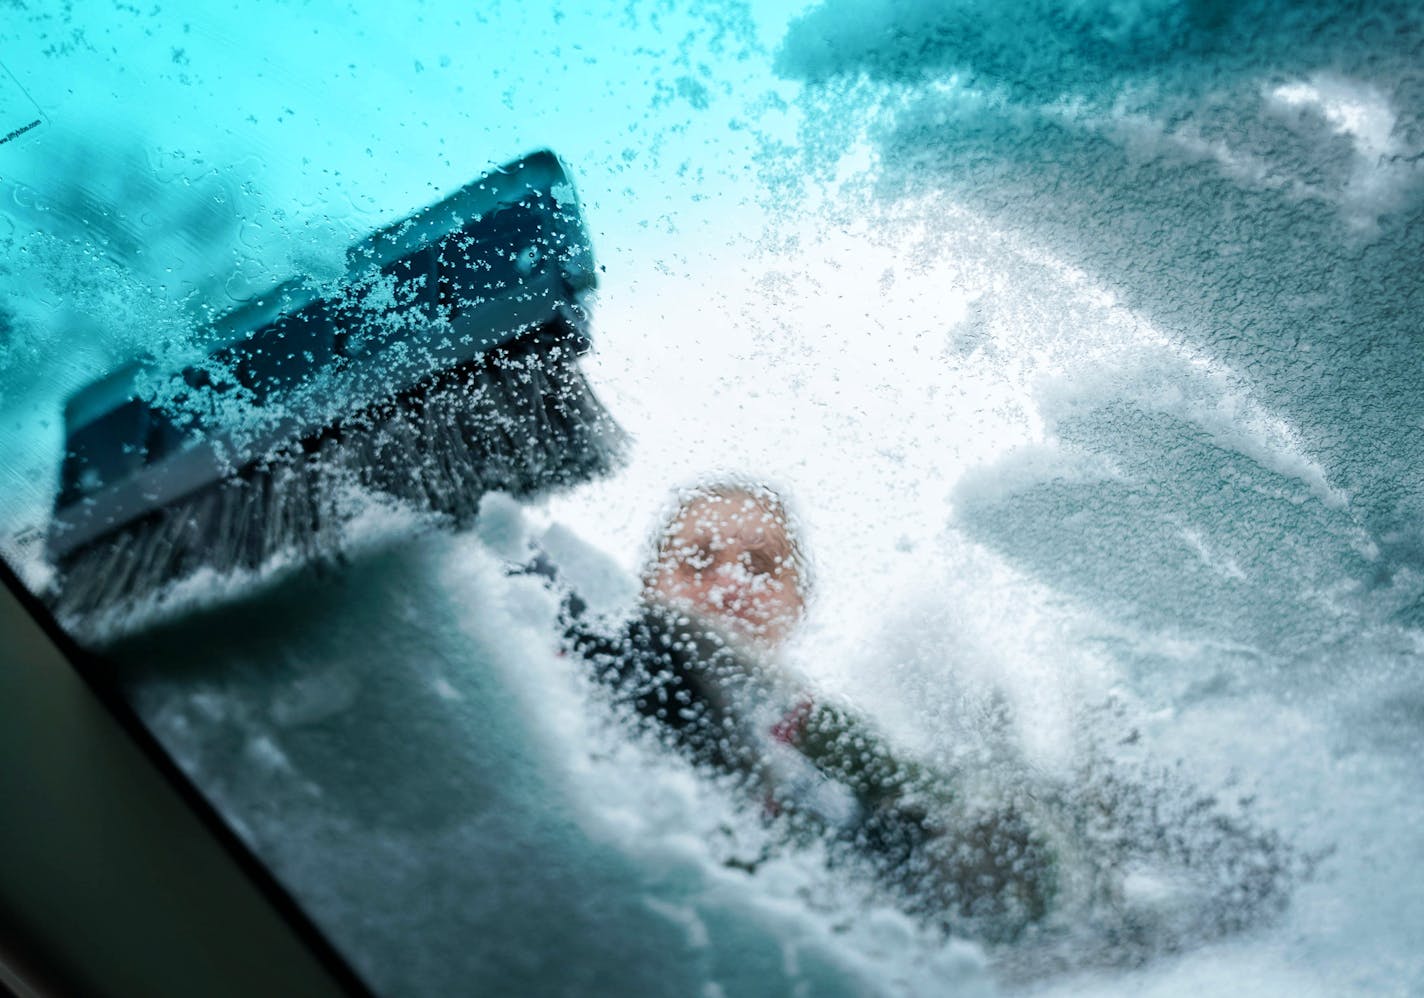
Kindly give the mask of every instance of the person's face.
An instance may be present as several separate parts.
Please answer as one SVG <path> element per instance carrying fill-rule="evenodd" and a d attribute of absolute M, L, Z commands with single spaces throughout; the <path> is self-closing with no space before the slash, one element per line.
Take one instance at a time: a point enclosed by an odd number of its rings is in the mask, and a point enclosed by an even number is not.
<path fill-rule="evenodd" d="M 662 537 L 658 555 L 646 582 L 646 589 L 668 604 L 686 607 L 703 618 L 726 626 L 732 633 L 768 645 L 780 644 L 789 635 L 800 618 L 804 606 L 785 525 L 751 496 L 710 496 L 693 499 L 680 510 Z"/>

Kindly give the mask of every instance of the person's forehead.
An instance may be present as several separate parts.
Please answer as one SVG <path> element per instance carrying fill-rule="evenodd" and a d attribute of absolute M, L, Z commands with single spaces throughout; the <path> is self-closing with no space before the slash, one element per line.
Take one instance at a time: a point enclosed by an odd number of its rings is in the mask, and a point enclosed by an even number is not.
<path fill-rule="evenodd" d="M 750 540 L 785 540 L 786 528 L 774 511 L 752 497 L 735 495 L 730 497 L 714 496 L 698 497 L 687 502 L 676 515 L 673 526 L 679 536 L 697 536 L 714 534 L 726 537 Z"/>

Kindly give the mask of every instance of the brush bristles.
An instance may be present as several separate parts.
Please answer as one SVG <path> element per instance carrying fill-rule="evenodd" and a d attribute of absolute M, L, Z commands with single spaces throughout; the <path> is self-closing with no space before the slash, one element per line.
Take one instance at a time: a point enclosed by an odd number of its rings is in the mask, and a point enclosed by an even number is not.
<path fill-rule="evenodd" d="M 140 597 L 206 567 L 220 573 L 262 567 L 280 555 L 306 560 L 338 554 L 344 529 L 357 507 L 352 494 L 371 490 L 468 525 L 486 492 L 500 491 L 523 497 L 564 488 L 610 473 L 622 462 L 627 437 L 595 397 L 567 346 L 543 337 L 531 349 L 498 351 L 434 376 L 395 397 L 369 407 L 278 455 L 270 455 L 102 538 L 63 561 L 52 602 L 60 616 L 84 615 Z"/>

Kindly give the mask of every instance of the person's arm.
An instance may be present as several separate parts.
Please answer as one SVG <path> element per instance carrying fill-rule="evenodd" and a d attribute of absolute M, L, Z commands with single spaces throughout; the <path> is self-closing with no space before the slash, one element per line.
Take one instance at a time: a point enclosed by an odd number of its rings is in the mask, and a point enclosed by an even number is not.
<path fill-rule="evenodd" d="M 965 780 L 951 773 L 936 770 L 893 750 L 869 722 L 843 706 L 805 704 L 784 740 L 803 754 L 824 775 L 851 789 L 863 811 L 852 841 L 903 895 L 910 910 L 988 939 L 1009 939 L 1046 915 L 1057 890 L 1057 862 L 1043 835 L 1031 823 L 1022 803 L 1007 791 L 987 799 L 969 800 Z"/>
<path fill-rule="evenodd" d="M 626 628 L 610 626 L 608 622 L 595 619 L 589 612 L 587 603 L 573 587 L 561 576 L 557 566 L 543 550 L 536 549 L 529 561 L 506 569 L 509 575 L 532 575 L 541 578 L 549 589 L 558 595 L 560 600 L 559 621 L 563 629 L 562 640 L 564 650 L 591 664 L 595 678 L 612 686 L 622 686 L 632 679 L 636 670 L 636 657 L 630 653 L 630 636 Z"/>
<path fill-rule="evenodd" d="M 804 756 L 824 775 L 848 788 L 864 810 L 870 811 L 900 800 L 915 787 L 928 788 L 927 771 L 922 767 L 896 755 L 870 725 L 847 708 L 835 704 L 807 702 L 798 708 L 794 723 L 787 726 L 783 739 Z"/>

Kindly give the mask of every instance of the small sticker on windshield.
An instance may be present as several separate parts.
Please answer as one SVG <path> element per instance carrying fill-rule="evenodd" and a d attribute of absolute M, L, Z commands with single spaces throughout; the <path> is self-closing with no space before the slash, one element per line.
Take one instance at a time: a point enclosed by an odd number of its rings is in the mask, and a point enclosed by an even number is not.
<path fill-rule="evenodd" d="M 0 63 L 0 147 L 34 131 L 43 123 L 44 117 L 39 107 L 10 72 Z"/>

